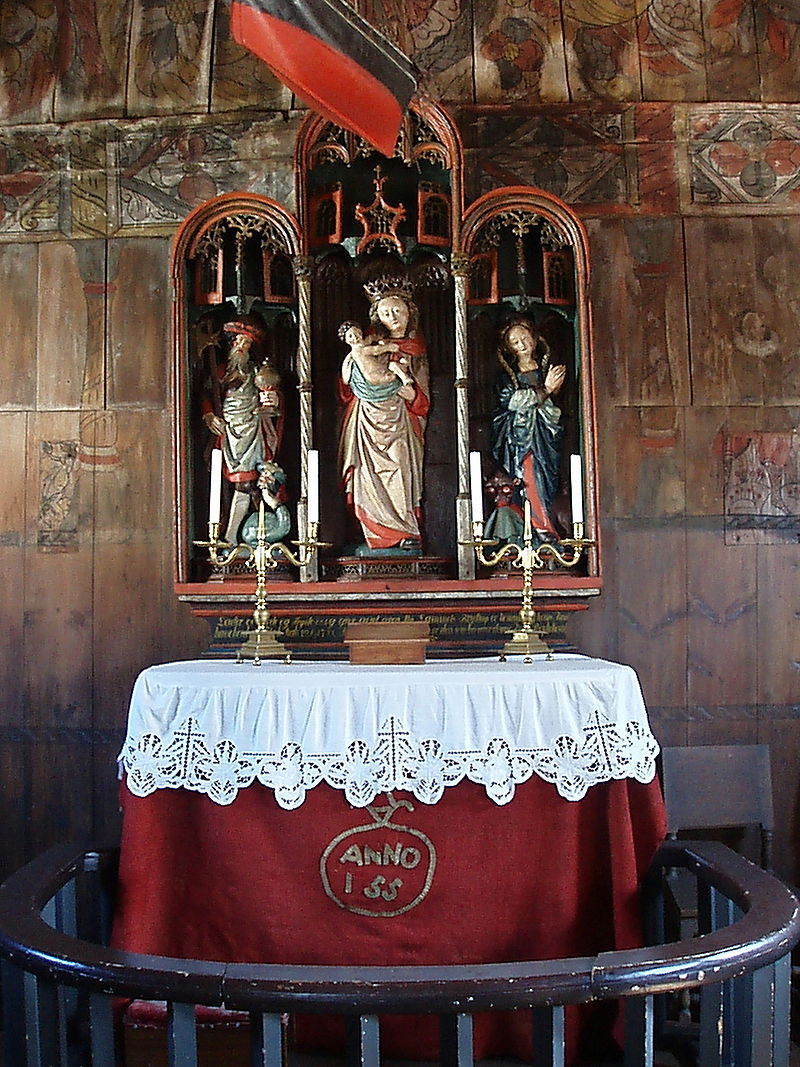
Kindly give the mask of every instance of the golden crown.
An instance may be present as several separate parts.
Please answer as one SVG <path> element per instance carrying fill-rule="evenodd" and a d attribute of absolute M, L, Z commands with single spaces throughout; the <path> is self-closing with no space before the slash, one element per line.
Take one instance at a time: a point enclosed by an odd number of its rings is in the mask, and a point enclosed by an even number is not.
<path fill-rule="evenodd" d="M 413 300 L 413 288 L 408 280 L 400 276 L 382 275 L 364 284 L 363 288 L 369 300 L 373 304 L 383 298 L 390 296 L 398 296 L 408 301 Z"/>

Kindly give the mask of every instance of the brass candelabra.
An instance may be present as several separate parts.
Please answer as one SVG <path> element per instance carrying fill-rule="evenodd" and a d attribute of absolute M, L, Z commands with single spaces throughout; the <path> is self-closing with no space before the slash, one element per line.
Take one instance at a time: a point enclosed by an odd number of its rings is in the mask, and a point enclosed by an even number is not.
<path fill-rule="evenodd" d="M 280 633 L 272 628 L 267 599 L 267 572 L 276 568 L 281 556 L 294 566 L 300 568 L 306 567 L 320 549 L 330 545 L 317 539 L 319 525 L 317 521 L 308 521 L 306 539 L 292 542 L 299 551 L 294 552 L 282 542 L 269 543 L 266 538 L 264 502 L 260 501 L 256 549 L 241 545 L 233 546 L 219 540 L 220 522 L 208 522 L 208 541 L 194 543 L 200 547 L 207 547 L 212 565 L 222 566 L 232 563 L 235 559 L 244 558 L 247 566 L 255 570 L 257 579 L 253 617 L 254 628 L 237 652 L 236 662 L 252 661 L 254 666 L 260 666 L 263 659 L 282 659 L 289 664 L 292 654 L 284 647 Z M 220 558 L 220 552 L 225 549 L 232 549 L 224 558 Z"/>
<path fill-rule="evenodd" d="M 484 566 L 493 568 L 505 559 L 514 567 L 522 570 L 523 576 L 522 601 L 519 613 L 519 627 L 510 633 L 510 638 L 500 653 L 500 660 L 504 662 L 508 655 L 522 655 L 525 662 L 531 662 L 534 653 L 545 653 L 552 658 L 552 652 L 542 638 L 541 633 L 534 628 L 535 612 L 533 608 L 533 572 L 544 568 L 549 562 L 554 561 L 566 568 L 575 567 L 580 561 L 586 548 L 596 542 L 584 536 L 584 522 L 573 522 L 573 537 L 553 542 L 545 542 L 534 547 L 529 505 L 526 501 L 522 546 L 511 541 L 487 556 L 486 549 L 496 546 L 498 541 L 483 538 L 484 523 L 480 520 L 473 520 L 473 539 L 466 543 L 475 549 L 477 560 Z"/>

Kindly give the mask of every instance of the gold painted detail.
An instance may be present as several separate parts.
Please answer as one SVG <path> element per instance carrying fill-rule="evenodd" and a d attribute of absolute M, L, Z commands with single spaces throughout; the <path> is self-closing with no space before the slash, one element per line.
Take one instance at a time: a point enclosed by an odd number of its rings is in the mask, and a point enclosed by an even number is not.
<path fill-rule="evenodd" d="M 374 821 L 345 831 L 336 836 L 325 849 L 320 860 L 320 873 L 326 895 L 339 907 L 354 914 L 382 918 L 396 917 L 420 905 L 430 891 L 436 864 L 436 851 L 433 842 L 421 831 L 392 821 L 399 808 L 414 811 L 413 805 L 407 800 L 396 801 L 391 793 L 386 793 L 388 804 L 382 806 L 370 805 L 367 810 Z"/>
<path fill-rule="evenodd" d="M 560 250 L 572 243 L 552 221 L 533 211 L 522 209 L 514 209 L 496 214 L 487 222 L 479 243 L 482 249 L 499 247 L 504 231 L 509 230 L 515 239 L 520 240 L 536 227 L 540 228 L 540 238 L 542 247 L 551 250 Z"/>
<path fill-rule="evenodd" d="M 287 254 L 289 250 L 283 237 L 271 221 L 260 215 L 243 212 L 227 216 L 214 224 L 202 237 L 198 243 L 197 253 L 204 257 L 208 257 L 223 248 L 226 233 L 233 233 L 238 263 L 242 256 L 245 242 L 252 237 L 260 238 L 261 247 L 271 252 L 281 252 Z"/>
<path fill-rule="evenodd" d="M 376 166 L 374 181 L 375 196 L 370 205 L 358 203 L 354 210 L 355 218 L 362 224 L 363 234 L 357 246 L 357 254 L 369 246 L 376 245 L 395 250 L 401 254 L 404 250 L 402 242 L 397 233 L 398 224 L 406 217 L 406 209 L 402 203 L 393 205 L 386 201 L 383 194 L 383 188 L 388 176 L 382 175 L 380 166 Z"/>

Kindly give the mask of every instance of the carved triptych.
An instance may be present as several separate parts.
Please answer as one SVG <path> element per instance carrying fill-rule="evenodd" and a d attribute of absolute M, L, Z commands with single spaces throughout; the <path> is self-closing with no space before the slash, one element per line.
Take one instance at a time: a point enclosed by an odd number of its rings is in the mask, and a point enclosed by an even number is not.
<path fill-rule="evenodd" d="M 320 118 L 310 117 L 300 131 L 296 152 L 297 216 L 275 199 L 232 193 L 200 204 L 179 229 L 172 256 L 176 303 L 178 582 L 230 581 L 246 570 L 256 541 L 259 511 L 266 510 L 267 540 L 304 539 L 311 496 L 320 495 L 319 528 L 327 551 L 299 569 L 301 581 L 316 583 L 385 576 L 416 581 L 476 581 L 472 520 L 485 506 L 500 542 L 523 539 L 523 504 L 530 499 L 536 539 L 558 541 L 572 534 L 576 498 L 594 522 L 594 418 L 591 406 L 586 234 L 575 216 L 558 199 L 529 187 L 498 188 L 464 209 L 462 143 L 450 119 L 438 107 L 417 105 L 408 114 L 390 160 L 360 139 Z M 243 336 L 249 362 L 251 425 L 243 415 L 234 429 L 231 395 L 238 374 L 231 362 L 234 340 Z M 507 370 L 519 392 L 498 438 L 498 383 Z M 598 588 L 599 566 L 596 552 L 572 575 L 561 574 L 564 589 L 577 577 Z M 515 325 L 531 340 L 529 358 L 505 349 L 504 332 Z M 470 496 L 469 452 L 481 454 L 483 500 Z M 216 445 L 224 455 L 222 487 L 210 477 L 210 456 Z M 220 511 L 219 551 L 208 552 L 207 523 Z M 309 453 L 319 454 L 319 473 L 309 474 Z M 582 475 L 574 474 L 569 457 L 582 456 Z M 390 319 L 392 304 L 400 305 L 401 325 Z M 547 576 L 559 587 L 557 563 Z"/>

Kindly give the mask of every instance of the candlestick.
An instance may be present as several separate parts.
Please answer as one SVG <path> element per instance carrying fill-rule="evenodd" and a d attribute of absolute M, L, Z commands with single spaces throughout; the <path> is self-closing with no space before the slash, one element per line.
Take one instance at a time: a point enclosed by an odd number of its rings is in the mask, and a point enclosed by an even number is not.
<path fill-rule="evenodd" d="M 475 451 L 470 452 L 470 479 L 472 514 L 472 521 L 483 523 L 484 518 L 482 474 L 481 467 L 481 458 L 479 452 Z"/>
<path fill-rule="evenodd" d="M 535 547 L 532 526 L 532 512 L 530 502 L 526 497 L 524 501 L 523 545 L 511 542 L 499 546 L 496 551 L 486 554 L 486 549 L 491 549 L 498 545 L 497 540 L 483 538 L 484 526 L 482 518 L 473 518 L 473 540 L 461 543 L 472 546 L 481 565 L 492 569 L 504 560 L 523 571 L 522 601 L 519 613 L 519 627 L 513 633 L 500 654 L 501 661 L 514 654 L 522 655 L 525 662 L 531 662 L 534 653 L 543 652 L 551 655 L 547 645 L 534 627 L 535 615 L 533 604 L 533 572 L 555 564 L 568 568 L 576 567 L 583 557 L 584 550 L 596 542 L 583 536 L 583 522 L 575 523 L 573 537 L 554 542 L 546 541 Z M 474 473 L 472 458 L 478 453 L 470 453 L 470 474 Z"/>
<path fill-rule="evenodd" d="M 307 521 L 309 525 L 319 521 L 319 454 L 317 450 L 308 450 L 307 455 Z"/>
<path fill-rule="evenodd" d="M 584 519 L 583 500 L 582 471 L 582 462 L 580 454 L 572 454 L 570 460 L 571 498 L 572 518 L 573 524 L 583 523 Z"/>
<path fill-rule="evenodd" d="M 210 483 L 209 512 L 208 524 L 219 524 L 220 520 L 221 502 L 222 468 L 222 450 L 214 448 L 211 454 Z"/>
<path fill-rule="evenodd" d="M 253 614 L 254 628 L 237 653 L 237 662 L 251 659 L 254 666 L 260 666 L 263 659 L 281 658 L 290 663 L 291 656 L 282 643 L 282 636 L 270 626 L 271 620 L 267 602 L 266 581 L 266 571 L 276 565 L 271 559 L 271 549 L 267 548 L 265 525 L 265 506 L 263 499 L 259 501 L 258 542 L 253 558 L 257 576 L 255 606 Z"/>

